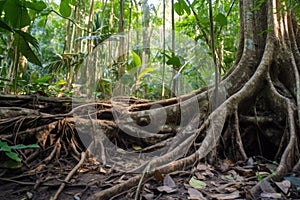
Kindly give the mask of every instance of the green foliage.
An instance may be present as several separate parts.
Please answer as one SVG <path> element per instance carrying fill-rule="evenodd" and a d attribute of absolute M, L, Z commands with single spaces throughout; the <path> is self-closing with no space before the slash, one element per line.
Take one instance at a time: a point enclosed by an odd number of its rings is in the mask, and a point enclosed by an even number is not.
<path fill-rule="evenodd" d="M 184 0 L 177 0 L 177 1 L 174 5 L 174 9 L 179 16 L 180 14 L 180 16 L 185 14 L 185 12 L 188 16 L 189 14 L 190 16 L 191 12 L 190 8 Z"/>
<path fill-rule="evenodd" d="M 42 11 L 47 8 L 47 6 L 45 2 L 41 1 L 32 1 L 34 2 L 25 1 L 24 4 L 25 2 L 25 7 L 26 7 L 30 9 L 37 12 L 37 13 Z"/>
<path fill-rule="evenodd" d="M 261 7 L 265 2 L 265 0 L 255 0 L 255 4 L 256 4 L 254 8 L 252 10 L 253 12 L 261 9 Z"/>
<path fill-rule="evenodd" d="M 14 29 L 7 25 L 5 22 L 1 21 L 0 22 L 0 27 L 13 33 L 14 33 L 14 40 L 13 44 L 29 61 L 37 65 L 42 66 L 41 62 L 40 61 L 32 49 L 29 44 L 31 44 L 38 52 L 39 48 L 38 43 L 36 39 L 31 35 L 23 31 L 16 29 Z"/>
<path fill-rule="evenodd" d="M 41 62 L 30 46 L 29 44 L 31 44 L 38 52 L 39 50 L 39 48 L 37 40 L 34 37 L 27 33 L 23 31 L 17 30 L 15 30 L 14 39 L 14 43 L 13 43 L 18 49 L 28 60 L 30 62 L 39 66 L 43 66 Z"/>
<path fill-rule="evenodd" d="M 132 61 L 133 65 L 133 67 L 140 67 L 142 63 L 141 59 L 139 55 L 133 51 L 131 51 L 133 59 L 132 58 L 133 63 Z"/>
<path fill-rule="evenodd" d="M 3 3 L 3 8 L 4 14 L 5 12 L 4 18 L 7 23 L 14 28 L 21 28 L 30 25 L 31 20 L 28 13 L 27 8 L 23 6 L 24 2 L 25 1 L 13 0 L 5 0 L 4 5 Z"/>
<path fill-rule="evenodd" d="M 4 142 L 0 140 L 0 151 L 4 152 L 6 156 L 13 160 L 17 162 L 21 162 L 21 159 L 18 154 L 13 151 L 14 150 L 18 149 L 33 148 L 39 148 L 39 146 L 38 144 L 34 144 L 28 145 L 21 144 L 10 146 L 8 145 L 6 141 L 4 141 Z"/>
<path fill-rule="evenodd" d="M 225 15 L 221 13 L 219 13 L 214 17 L 216 18 L 214 18 L 217 23 L 221 26 L 226 26 L 227 24 L 227 19 Z"/>
<path fill-rule="evenodd" d="M 101 27 L 100 13 L 98 12 L 97 11 L 94 15 L 93 29 L 93 33 L 94 32 L 98 31 Z"/>
<path fill-rule="evenodd" d="M 13 29 L 4 22 L 0 20 L 0 28 L 2 28 L 10 32 L 13 32 Z"/>
<path fill-rule="evenodd" d="M 151 72 L 155 70 L 156 69 L 152 67 L 149 67 L 145 68 L 138 74 L 136 82 L 136 85 L 140 85 L 141 83 L 142 78 Z"/>
<path fill-rule="evenodd" d="M 167 65 L 171 65 L 173 66 L 175 70 L 179 70 L 179 69 L 183 64 L 183 58 L 179 56 L 174 55 L 172 56 L 168 56 L 167 55 L 168 59 L 166 63 Z"/>
<path fill-rule="evenodd" d="M 0 80 L 0 84 L 1 88 L 6 89 L 5 86 L 9 86 L 9 91 L 12 90 L 16 91 L 17 82 L 19 82 L 19 77 L 24 71 L 24 65 L 20 61 L 20 55 L 25 56 L 29 62 L 38 66 L 42 66 L 42 63 L 39 58 L 39 45 L 37 40 L 30 33 L 26 32 L 27 29 L 35 18 L 37 14 L 42 12 L 47 6 L 43 1 L 31 0 L 33 1 L 17 0 L 2 0 L 0 3 L 0 10 L 2 15 L 0 15 L 0 31 L 2 36 L 0 42 L 1 45 L 5 44 L 8 46 L 0 49 L 0 54 L 5 56 L 2 63 L 4 63 L 0 68 L 1 69 L 0 74 L 4 79 Z M 11 86 L 11 81 L 16 85 Z M 23 65 L 21 69 L 19 69 L 19 65 Z"/>
<path fill-rule="evenodd" d="M 72 10 L 70 4 L 70 0 L 61 0 L 60 6 L 59 10 L 62 16 L 65 17 L 69 17 L 71 14 Z"/>
<path fill-rule="evenodd" d="M 263 176 L 262 175 L 258 173 L 257 175 L 257 179 L 259 182 L 263 180 Z"/>
<path fill-rule="evenodd" d="M 190 1 L 191 5 L 185 0 L 176 0 L 174 6 L 176 17 L 176 31 L 182 35 L 176 36 L 176 46 L 182 46 L 181 39 L 187 37 L 192 40 L 196 41 L 198 47 L 204 50 L 199 52 L 191 52 L 188 46 L 183 46 L 180 52 L 162 51 L 162 49 L 150 50 L 148 63 L 144 66 L 143 54 L 144 48 L 143 40 L 144 34 L 140 33 L 135 36 L 130 35 L 130 40 L 136 40 L 136 46 L 127 49 L 123 60 L 113 56 L 120 50 L 96 49 L 107 41 L 111 42 L 112 46 L 117 44 L 110 40 L 112 35 L 118 32 L 119 20 L 123 20 L 125 32 L 130 29 L 138 30 L 143 28 L 145 21 L 150 20 L 153 32 L 163 24 L 161 4 L 146 5 L 150 15 L 145 20 L 142 5 L 133 1 L 125 1 L 124 19 L 120 19 L 120 5 L 118 1 L 95 1 L 91 32 L 87 32 L 88 27 L 86 21 L 90 12 L 90 1 L 80 1 L 80 5 L 74 0 L 62 0 L 57 4 L 52 1 L 26 0 L 0 0 L 0 10 L 2 14 L 0 21 L 0 32 L 4 34 L 0 35 L 0 55 L 4 55 L 5 59 L 0 62 L 0 88 L 5 92 L 5 87 L 9 88 L 16 84 L 18 94 L 35 94 L 40 93 L 51 96 L 68 95 L 74 95 L 72 86 L 77 77 L 84 75 L 83 64 L 95 66 L 95 78 L 94 83 L 97 89 L 92 95 L 97 98 L 110 98 L 117 81 L 127 84 L 133 94 L 139 97 L 155 99 L 160 98 L 162 81 L 162 65 L 165 64 L 165 90 L 168 90 L 169 84 L 174 78 L 172 72 L 181 70 L 177 76 L 185 76 L 186 81 L 195 89 L 206 85 L 211 82 L 213 71 L 207 67 L 211 63 L 202 57 L 210 57 L 210 50 L 209 23 L 207 1 L 203 0 Z M 213 7 L 216 43 L 216 50 L 223 73 L 230 68 L 235 57 L 237 43 L 239 39 L 238 14 L 237 3 L 231 8 L 231 2 L 223 0 L 216 0 Z M 18 70 L 11 68 L 13 62 L 17 62 L 14 54 L 16 48 L 30 61 L 23 71 L 13 75 L 11 73 Z M 88 55 L 92 56 L 91 63 L 84 62 Z M 87 44 L 91 44 L 93 52 L 87 51 Z M 25 25 L 29 27 L 27 33 L 21 30 Z M 202 55 L 194 59 L 191 59 L 193 55 Z M 166 38 L 167 47 L 171 42 Z M 83 88 L 86 85 L 80 83 Z"/>
<path fill-rule="evenodd" d="M 62 55 L 57 54 L 56 56 L 52 58 L 54 60 L 44 67 L 47 73 L 50 73 L 58 75 L 64 74 L 69 76 L 69 83 L 72 83 L 72 79 L 73 81 L 75 76 L 76 78 L 78 71 L 79 71 L 84 60 L 86 56 L 85 54 L 80 53 L 76 54 L 60 54 Z"/>
<path fill-rule="evenodd" d="M 202 189 L 206 187 L 207 185 L 205 182 L 198 180 L 192 177 L 189 181 L 189 185 L 196 189 Z"/>
<path fill-rule="evenodd" d="M 238 5 L 231 2 L 231 1 L 220 0 L 216 1 L 213 7 L 214 18 L 214 22 L 216 54 L 218 55 L 219 61 L 218 65 L 221 67 L 223 73 L 225 73 L 231 66 L 235 58 L 235 54 L 237 49 L 238 38 L 239 32 L 239 26 L 235 25 L 239 23 L 238 14 Z M 196 12 L 197 16 L 191 15 L 184 16 L 176 23 L 177 30 L 187 35 L 197 41 L 199 41 L 203 48 L 210 48 L 209 28 L 210 24 L 208 14 L 208 10 L 207 1 L 201 0 L 193 1 L 191 8 Z"/>

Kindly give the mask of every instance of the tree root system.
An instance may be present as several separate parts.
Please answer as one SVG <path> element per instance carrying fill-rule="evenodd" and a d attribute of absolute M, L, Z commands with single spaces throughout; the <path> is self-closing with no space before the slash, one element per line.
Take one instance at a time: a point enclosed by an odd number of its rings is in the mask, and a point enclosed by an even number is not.
<path fill-rule="evenodd" d="M 2 199 L 24 195 L 29 199 L 40 194 L 37 199 L 49 198 L 56 199 L 76 198 L 89 199 L 198 199 L 264 199 L 268 198 L 283 199 L 296 198 L 299 176 L 299 123 L 300 81 L 299 77 L 300 55 L 298 45 L 295 38 L 299 36 L 299 31 L 294 25 L 291 13 L 273 12 L 281 2 L 267 0 L 259 11 L 252 11 L 255 5 L 253 1 L 240 1 L 241 16 L 247 19 L 241 21 L 241 41 L 237 60 L 230 73 L 222 79 L 219 85 L 205 88 L 183 96 L 154 102 L 128 97 L 114 97 L 109 101 L 90 101 L 75 99 L 52 99 L 36 96 L 32 97 L 0 96 L 0 139 L 10 145 L 39 143 L 40 149 L 13 149 L 22 159 L 22 165 L 11 164 L 4 152 L 0 152 L 2 161 L 0 182 L 2 186 L 1 192 L 7 190 Z M 28 186 L 21 190 L 14 191 L 9 189 L 17 185 Z M 214 95 L 218 96 L 218 101 L 213 101 Z"/>

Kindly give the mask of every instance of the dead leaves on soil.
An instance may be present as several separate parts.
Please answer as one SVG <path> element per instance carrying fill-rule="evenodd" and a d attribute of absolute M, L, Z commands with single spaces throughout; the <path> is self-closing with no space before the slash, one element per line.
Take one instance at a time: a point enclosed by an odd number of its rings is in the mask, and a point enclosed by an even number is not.
<path fill-rule="evenodd" d="M 155 172 L 154 177 L 157 186 L 153 188 L 153 184 L 147 183 L 144 186 L 143 197 L 146 199 L 154 199 L 158 197 L 162 199 L 176 199 L 181 198 L 195 200 L 200 200 L 213 199 L 218 200 L 241 199 L 252 199 L 251 188 L 259 182 L 261 182 L 260 186 L 261 192 L 258 197 L 260 199 L 276 199 L 291 198 L 292 185 L 300 184 L 300 179 L 296 177 L 285 177 L 285 180 L 279 182 L 267 181 L 262 178 L 271 174 L 275 164 L 255 162 L 254 163 L 251 157 L 250 161 L 241 164 L 232 164 L 226 160 L 221 162 L 217 168 L 215 168 L 209 165 L 200 163 L 192 169 L 192 174 L 177 176 L 168 174 L 164 176 L 157 171 Z M 176 173 L 181 174 L 181 171 Z"/>

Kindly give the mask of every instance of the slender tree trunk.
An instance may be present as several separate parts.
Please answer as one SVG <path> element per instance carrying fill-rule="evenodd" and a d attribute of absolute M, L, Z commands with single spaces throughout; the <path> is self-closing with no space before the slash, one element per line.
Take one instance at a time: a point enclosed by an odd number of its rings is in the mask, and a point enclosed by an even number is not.
<path fill-rule="evenodd" d="M 165 76 L 166 60 L 166 54 L 165 56 L 166 50 L 166 44 L 165 40 L 166 36 L 166 0 L 163 0 L 163 23 L 162 38 L 163 36 L 162 40 L 163 46 L 162 48 L 163 52 L 162 75 L 162 82 L 161 95 L 161 99 L 163 99 L 165 95 Z"/>
<path fill-rule="evenodd" d="M 148 0 L 143 0 L 142 11 L 143 9 L 143 43 L 142 60 L 142 68 L 140 69 L 146 68 L 149 62 L 150 54 L 150 41 L 151 35 L 150 18 L 150 10 L 148 2 Z"/>
<path fill-rule="evenodd" d="M 174 4 L 174 0 L 171 0 L 171 32 L 172 37 L 171 44 L 172 57 L 176 56 L 175 55 L 175 15 Z M 168 87 L 171 89 L 169 93 L 169 97 L 174 97 L 175 95 L 176 90 L 177 90 L 176 86 L 177 86 L 176 82 L 177 82 L 175 78 L 176 72 L 174 68 L 175 68 L 175 65 L 173 65 L 172 68 L 173 68 L 172 73 L 172 79 L 170 83 L 171 87 Z"/>
<path fill-rule="evenodd" d="M 117 59 L 118 65 L 118 79 L 122 78 L 122 77 L 125 73 L 126 67 L 125 63 L 126 57 L 126 47 L 124 35 L 124 21 L 125 23 L 124 14 L 124 5 L 125 1 L 124 0 L 120 0 L 119 5 L 120 9 L 119 18 L 119 23 L 118 32 L 120 35 L 120 40 L 118 48 L 118 61 Z M 125 88 L 122 84 L 120 91 L 120 95 L 124 95 L 125 89 Z"/>

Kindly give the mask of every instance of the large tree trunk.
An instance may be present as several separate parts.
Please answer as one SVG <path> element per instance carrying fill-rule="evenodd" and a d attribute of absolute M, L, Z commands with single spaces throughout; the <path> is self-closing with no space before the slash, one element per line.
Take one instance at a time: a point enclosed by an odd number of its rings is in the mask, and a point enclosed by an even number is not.
<path fill-rule="evenodd" d="M 164 173 L 192 164 L 204 158 L 208 158 L 212 163 L 221 152 L 225 152 L 226 157 L 235 160 L 245 160 L 250 156 L 261 155 L 271 160 L 278 161 L 279 165 L 275 172 L 267 178 L 279 179 L 290 170 L 299 170 L 298 136 L 296 131 L 299 127 L 297 106 L 299 102 L 299 73 L 300 61 L 298 45 L 295 38 L 299 36 L 297 26 L 293 17 L 293 13 L 284 2 L 276 0 L 268 0 L 260 6 L 253 3 L 256 1 L 246 0 L 240 0 L 240 7 L 240 43 L 236 61 L 231 71 L 221 82 L 218 90 L 219 102 L 210 101 L 213 97 L 213 87 L 204 90 L 200 90 L 193 94 L 164 101 L 130 106 L 125 108 L 113 102 L 116 121 L 119 128 L 124 132 L 134 137 L 134 142 L 139 145 L 158 143 L 170 146 L 167 151 L 162 151 L 159 157 L 155 157 L 144 163 L 137 163 L 137 167 L 130 171 L 146 170 L 150 177 L 156 168 Z M 157 136 L 150 133 L 154 132 L 164 133 L 166 130 L 152 128 L 155 124 L 160 127 L 170 128 L 171 132 L 177 132 L 172 141 L 164 139 L 165 134 Z M 96 199 L 101 199 L 121 186 L 116 186 L 96 194 Z M 199 115 L 186 114 L 194 111 L 194 98 L 199 104 Z M 133 178 L 127 182 L 125 188 L 137 184 Z M 167 115 L 165 124 L 160 124 L 163 111 Z M 192 153 L 188 149 L 196 143 L 197 150 Z M 150 106 L 158 104 L 163 107 L 149 110 Z M 259 185 L 251 190 L 254 196 Z M 215 106 L 210 104 L 220 105 L 214 110 L 210 110 Z"/>
<path fill-rule="evenodd" d="M 75 129 L 84 146 L 105 165 L 113 165 L 115 169 L 128 172 L 141 173 L 125 182 L 94 194 L 93 199 L 106 199 L 129 188 L 141 183 L 156 172 L 167 173 L 196 163 L 203 159 L 213 163 L 217 157 L 230 159 L 235 161 L 245 160 L 251 156 L 260 155 L 272 160 L 279 162 L 278 168 L 267 180 L 271 178 L 278 179 L 291 170 L 299 170 L 300 166 L 298 148 L 299 148 L 297 131 L 299 128 L 297 107 L 300 100 L 299 70 L 300 65 L 299 46 L 295 38 L 299 37 L 297 26 L 292 13 L 282 1 L 276 0 L 267 0 L 261 6 L 255 5 L 253 0 L 240 0 L 240 43 L 235 64 L 230 72 L 223 78 L 218 87 L 218 102 L 210 101 L 215 95 L 213 86 L 196 91 L 195 93 L 171 99 L 154 102 L 143 101 L 126 97 L 113 98 L 111 102 L 92 102 L 84 104 L 73 101 L 74 109 L 68 113 L 59 115 L 41 114 L 39 124 L 46 123 L 50 126 L 42 126 L 29 131 L 20 126 L 18 137 L 22 139 L 22 135 L 43 130 L 48 130 L 43 136 L 36 136 L 40 142 L 67 124 L 72 130 L 69 134 L 73 136 Z M 143 147 L 138 154 L 126 151 L 131 144 Z M 74 143 L 70 146 L 78 157 L 78 145 L 75 141 L 76 137 L 69 136 Z M 30 122 L 36 120 L 36 113 L 28 112 L 25 121 Z M 7 116 L 10 109 L 1 109 L 0 116 Z M 0 125 L 1 129 L 13 120 L 3 120 Z M 255 197 L 259 185 L 253 188 L 252 193 Z M 17 124 L 20 119 L 14 118 L 13 122 Z M 62 136 L 68 137 L 68 133 Z M 14 109 L 14 113 L 19 111 Z"/>

